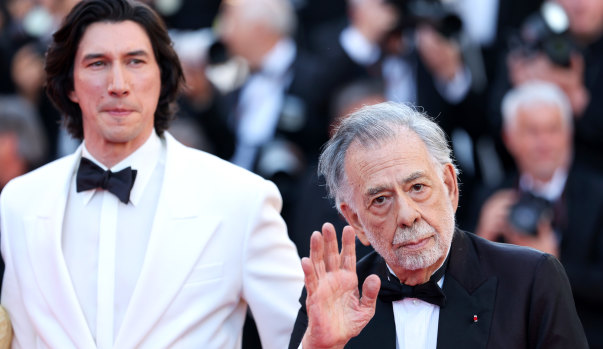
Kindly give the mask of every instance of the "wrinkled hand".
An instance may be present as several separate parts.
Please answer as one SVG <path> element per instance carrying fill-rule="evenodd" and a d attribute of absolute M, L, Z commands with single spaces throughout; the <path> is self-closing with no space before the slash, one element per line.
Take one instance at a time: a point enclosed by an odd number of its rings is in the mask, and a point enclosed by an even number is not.
<path fill-rule="evenodd" d="M 457 73 L 461 70 L 463 65 L 461 53 L 459 46 L 456 42 L 447 39 L 432 28 L 428 26 L 422 26 L 417 29 L 417 49 L 424 64 L 433 75 L 440 80 L 448 82 L 452 80 Z"/>
<path fill-rule="evenodd" d="M 342 348 L 353 337 L 358 335 L 374 315 L 377 297 L 380 286 L 380 279 L 375 275 L 371 275 L 365 280 L 362 290 L 362 298 L 359 297 L 358 286 L 358 280 L 356 272 L 355 237 L 352 227 L 346 226 L 343 231 L 341 255 L 338 251 L 338 246 L 334 226 L 329 223 L 325 223 L 322 228 L 322 235 L 318 232 L 314 232 L 311 238 L 311 245 L 310 258 L 302 258 L 302 267 L 304 271 L 307 294 L 306 305 L 308 316 L 308 326 L 302 342 L 304 349 L 319 348 Z"/>
<path fill-rule="evenodd" d="M 481 210 L 478 224 L 476 230 L 476 234 L 489 240 L 496 241 L 509 228 L 508 218 L 511 206 L 517 201 L 517 193 L 512 189 L 505 189 L 495 192 L 484 204 Z"/>
<path fill-rule="evenodd" d="M 507 242 L 518 245 L 530 247 L 552 255 L 558 258 L 559 254 L 559 246 L 558 241 L 554 233 L 550 220 L 544 219 L 539 222 L 536 236 L 527 235 L 511 230 L 506 231 L 504 236 Z"/>
<path fill-rule="evenodd" d="M 579 54 L 575 53 L 571 55 L 569 67 L 565 67 L 559 66 L 550 61 L 544 54 L 539 54 L 532 57 L 524 57 L 520 55 L 512 53 L 507 58 L 507 64 L 509 71 L 509 77 L 511 82 L 515 86 L 530 80 L 539 80 L 551 82 L 559 86 L 569 98 L 574 116 L 579 117 L 583 112 L 590 101 L 590 95 L 584 84 L 584 58 Z"/>

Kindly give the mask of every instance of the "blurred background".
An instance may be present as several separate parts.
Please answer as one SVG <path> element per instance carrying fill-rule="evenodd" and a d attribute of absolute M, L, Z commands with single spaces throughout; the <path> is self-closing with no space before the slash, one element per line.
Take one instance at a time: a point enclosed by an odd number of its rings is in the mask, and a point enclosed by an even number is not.
<path fill-rule="evenodd" d="M 187 84 L 179 99 L 179 112 L 169 131 L 183 143 L 223 158 L 275 182 L 283 195 L 283 216 L 301 257 L 309 254 L 309 235 L 326 221 L 334 222 L 339 232 L 344 222 L 326 196 L 323 180 L 315 174 L 319 151 L 340 119 L 361 106 L 388 100 L 411 103 L 431 116 L 447 131 L 460 170 L 461 194 L 457 227 L 475 232 L 489 239 L 527 245 L 554 254 L 565 264 L 574 292 L 576 303 L 592 348 L 603 348 L 603 224 L 603 76 L 603 1 L 599 0 L 227 0 L 146 0 L 165 20 L 184 69 Z M 44 53 L 54 30 L 77 0 L 0 0 L 0 189 L 12 178 L 72 152 L 79 144 L 60 128 L 61 117 L 44 93 Z M 260 347 L 250 320 L 246 333 L 245 348 Z M 358 245 L 358 255 L 365 255 L 371 249 Z M 545 97 L 533 91 L 555 90 Z M 539 86 L 527 92 L 521 87 L 535 84 Z"/>

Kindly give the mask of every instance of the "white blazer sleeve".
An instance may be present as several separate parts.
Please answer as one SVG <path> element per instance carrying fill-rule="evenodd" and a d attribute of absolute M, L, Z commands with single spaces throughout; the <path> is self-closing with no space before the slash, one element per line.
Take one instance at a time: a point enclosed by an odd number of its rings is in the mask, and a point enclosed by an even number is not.
<path fill-rule="evenodd" d="M 264 181 L 261 188 L 257 189 L 260 194 L 254 208 L 249 210 L 249 214 L 253 215 L 250 220 L 251 224 L 248 228 L 244 259 L 243 296 L 248 303 L 253 314 L 264 349 L 287 348 L 299 307 L 299 299 L 303 285 L 303 273 L 299 257 L 295 246 L 288 236 L 286 226 L 280 215 L 282 200 L 277 188 L 272 182 Z"/>

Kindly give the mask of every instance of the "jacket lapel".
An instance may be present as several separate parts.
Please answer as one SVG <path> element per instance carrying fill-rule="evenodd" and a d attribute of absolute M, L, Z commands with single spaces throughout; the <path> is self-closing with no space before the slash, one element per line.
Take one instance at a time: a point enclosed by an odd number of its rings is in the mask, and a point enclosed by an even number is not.
<path fill-rule="evenodd" d="M 31 264 L 40 289 L 49 307 L 56 318 L 58 323 L 71 339 L 75 346 L 83 348 L 94 348 L 94 342 L 74 290 L 62 251 L 61 242 L 62 227 L 65 207 L 72 177 L 79 159 L 81 148 L 72 155 L 62 159 L 54 167 L 54 171 L 49 177 L 62 185 L 49 185 L 40 194 L 40 199 L 35 203 L 34 216 L 24 218 L 26 240 L 29 247 Z"/>
<path fill-rule="evenodd" d="M 443 290 L 447 299 L 446 305 L 440 309 L 437 348 L 485 348 L 488 342 L 490 329 L 493 315 L 497 284 L 497 278 L 485 276 L 480 268 L 478 259 L 474 249 L 463 232 L 457 231 L 454 236 L 450 252 L 450 259 L 447 271 L 445 275 Z"/>
<path fill-rule="evenodd" d="M 222 218 L 212 214 L 212 209 L 203 207 L 210 201 L 203 199 L 213 194 L 205 193 L 198 189 L 203 186 L 194 185 L 203 179 L 198 177 L 199 172 L 191 173 L 186 165 L 191 161 L 190 152 L 166 133 L 167 148 L 165 173 L 149 243 L 141 273 L 115 342 L 115 347 L 137 347 L 168 307 L 182 287 L 211 236 L 217 229 Z"/>

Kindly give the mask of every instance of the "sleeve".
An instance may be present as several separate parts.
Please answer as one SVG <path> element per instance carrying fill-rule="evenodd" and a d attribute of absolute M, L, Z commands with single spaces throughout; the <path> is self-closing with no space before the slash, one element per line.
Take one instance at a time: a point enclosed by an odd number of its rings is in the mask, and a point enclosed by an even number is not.
<path fill-rule="evenodd" d="M 268 349 L 285 348 L 290 338 L 297 311 L 299 307 L 297 301 L 303 286 L 303 273 L 299 257 L 295 246 L 288 236 L 286 226 L 280 215 L 282 201 L 277 188 L 272 182 L 263 181 L 255 208 L 249 211 L 253 216 L 248 220 L 249 224 L 247 228 L 244 262 L 243 291 L 243 297 L 248 303 L 256 323 L 263 348 Z"/>
<path fill-rule="evenodd" d="M 529 332 L 528 342 L 530 348 L 588 348 L 588 344 L 579 318 L 576 311 L 570 285 L 564 268 L 556 258 L 550 255 L 543 255 L 536 270 L 533 281 L 531 303 L 529 311 Z"/>
<path fill-rule="evenodd" d="M 35 337 L 34 330 L 28 318 L 17 277 L 16 267 L 12 256 L 13 252 L 11 241 L 11 233 L 15 233 L 9 229 L 9 218 L 13 219 L 22 216 L 16 212 L 11 212 L 9 204 L 9 193 L 11 190 L 10 183 L 4 189 L 0 199 L 0 248 L 5 267 L 3 277 L 0 302 L 8 314 L 13 330 L 12 348 L 26 348 L 36 346 L 32 342 Z"/>

